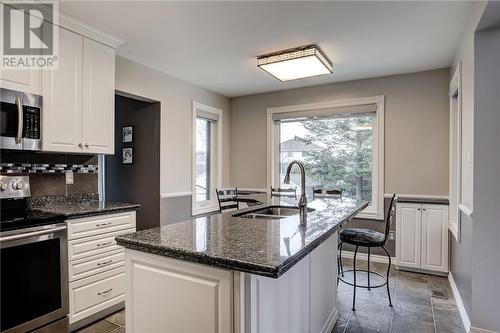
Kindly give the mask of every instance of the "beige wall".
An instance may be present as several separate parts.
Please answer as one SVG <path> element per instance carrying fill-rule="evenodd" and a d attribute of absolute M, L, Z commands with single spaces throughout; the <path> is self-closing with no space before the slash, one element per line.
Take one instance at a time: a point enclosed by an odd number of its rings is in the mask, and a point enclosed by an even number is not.
<path fill-rule="evenodd" d="M 448 195 L 449 127 L 449 101 L 448 97 L 449 69 L 441 69 L 432 71 L 339 83 L 240 97 L 231 99 L 231 116 L 230 137 L 231 141 L 230 170 L 231 185 L 248 188 L 266 188 L 266 107 L 279 106 L 382 95 L 386 96 L 385 113 L 385 193 L 396 192 L 402 194 L 435 195 Z"/>
<path fill-rule="evenodd" d="M 116 59 L 116 89 L 120 91 L 162 102 L 161 103 L 161 183 L 160 190 L 162 195 L 191 191 L 192 130 L 192 100 L 224 110 L 223 111 L 222 123 L 223 127 L 223 145 L 222 149 L 223 159 L 222 171 L 223 177 L 222 181 L 223 185 L 229 185 L 229 123 L 229 99 L 223 96 L 160 72 L 119 56 Z"/>

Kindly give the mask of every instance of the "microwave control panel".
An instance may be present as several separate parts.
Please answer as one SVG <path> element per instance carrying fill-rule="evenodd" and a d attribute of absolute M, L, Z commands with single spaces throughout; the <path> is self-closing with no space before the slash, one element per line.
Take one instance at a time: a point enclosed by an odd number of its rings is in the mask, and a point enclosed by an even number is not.
<path fill-rule="evenodd" d="M 23 106 L 23 137 L 31 139 L 40 139 L 40 108 L 29 106 Z"/>

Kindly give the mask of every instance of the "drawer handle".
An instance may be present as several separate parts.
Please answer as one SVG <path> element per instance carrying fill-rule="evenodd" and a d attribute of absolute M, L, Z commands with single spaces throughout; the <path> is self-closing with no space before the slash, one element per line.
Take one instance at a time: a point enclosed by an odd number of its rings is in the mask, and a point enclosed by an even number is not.
<path fill-rule="evenodd" d="M 112 288 L 109 289 L 101 292 L 96 293 L 98 294 L 96 295 L 103 296 L 107 296 L 107 294 L 108 294 L 114 289 Z"/>
<path fill-rule="evenodd" d="M 96 227 L 102 227 L 107 226 L 113 224 L 110 222 L 106 222 L 108 223 L 100 223 L 96 224 Z"/>
<path fill-rule="evenodd" d="M 103 243 L 97 243 L 96 246 L 98 247 L 107 246 L 113 244 L 113 242 L 111 241 Z"/>
<path fill-rule="evenodd" d="M 110 260 L 102 262 L 97 263 L 97 266 L 105 266 L 110 264 L 114 261 L 111 259 Z"/>

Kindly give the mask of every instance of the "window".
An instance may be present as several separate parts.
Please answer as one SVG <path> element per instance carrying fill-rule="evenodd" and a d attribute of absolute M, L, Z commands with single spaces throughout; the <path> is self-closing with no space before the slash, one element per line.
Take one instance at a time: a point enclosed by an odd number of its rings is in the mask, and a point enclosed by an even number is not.
<path fill-rule="evenodd" d="M 383 96 L 377 96 L 372 98 L 298 106 L 273 108 L 268 109 L 269 128 L 271 141 L 269 146 L 270 168 L 269 182 L 274 186 L 286 186 L 283 181 L 287 167 L 291 160 L 281 153 L 287 151 L 297 152 L 292 156 L 304 163 L 306 171 L 306 194 L 312 198 L 312 189 L 320 187 L 327 188 L 342 189 L 344 197 L 369 201 L 370 205 L 361 213 L 360 217 L 383 219 L 383 122 L 384 100 Z M 298 168 L 294 168 L 290 178 L 292 185 L 300 191 L 300 177 Z"/>
<path fill-rule="evenodd" d="M 192 214 L 196 215 L 218 210 L 218 204 L 216 198 L 216 187 L 220 187 L 221 171 L 221 126 L 220 121 L 222 110 L 195 102 L 193 102 L 193 165 Z"/>

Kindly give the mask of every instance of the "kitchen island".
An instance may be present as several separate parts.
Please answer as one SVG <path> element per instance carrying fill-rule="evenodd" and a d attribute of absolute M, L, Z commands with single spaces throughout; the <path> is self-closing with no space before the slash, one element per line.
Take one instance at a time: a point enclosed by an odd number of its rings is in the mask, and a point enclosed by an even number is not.
<path fill-rule="evenodd" d="M 117 237 L 117 243 L 125 247 L 126 269 L 126 316 L 128 332 L 330 332 L 337 320 L 336 291 L 337 263 L 336 258 L 338 229 L 355 216 L 369 204 L 365 201 L 328 199 L 316 199 L 309 203 L 305 219 L 300 217 L 297 209 L 272 209 L 274 216 L 255 214 L 256 209 L 266 209 L 270 206 L 295 206 L 296 202 L 288 198 L 271 198 L 266 204 L 236 211 L 202 217 Z"/>

